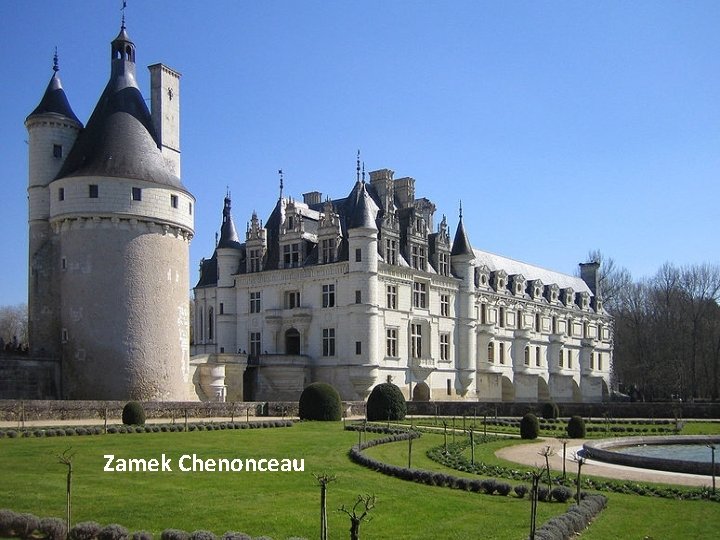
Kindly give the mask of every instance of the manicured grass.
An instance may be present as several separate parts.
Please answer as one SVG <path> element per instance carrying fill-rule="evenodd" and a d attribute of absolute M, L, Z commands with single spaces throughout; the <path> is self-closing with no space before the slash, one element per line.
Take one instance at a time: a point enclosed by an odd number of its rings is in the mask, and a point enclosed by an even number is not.
<path fill-rule="evenodd" d="M 358 494 L 377 494 L 377 506 L 372 512 L 373 520 L 362 525 L 363 538 L 476 538 L 481 530 L 485 538 L 516 539 L 526 535 L 529 501 L 420 485 L 385 476 L 351 463 L 346 452 L 357 440 L 357 433 L 342 431 L 342 423 L 305 423 L 289 428 L 180 433 L 164 433 L 0 440 L 0 468 L 2 472 L 0 506 L 44 516 L 64 516 L 66 468 L 57 463 L 57 455 L 70 446 L 74 454 L 74 522 L 93 520 L 102 524 L 119 523 L 132 530 L 146 529 L 156 534 L 168 527 L 188 530 L 207 529 L 219 534 L 231 530 L 281 539 L 293 535 L 316 539 L 319 528 L 319 490 L 311 473 L 327 472 L 338 476 L 328 491 L 328 515 L 331 538 L 345 538 L 350 524 L 346 516 L 335 511 L 341 504 L 351 505 Z M 183 473 L 176 470 L 171 473 L 103 473 L 104 453 L 118 456 L 153 458 L 165 452 L 176 464 L 178 456 L 195 453 L 204 457 L 285 457 L 305 459 L 305 473 Z M 425 435 L 417 444 L 417 457 L 424 456 L 424 447 L 440 444 L 440 436 Z M 402 460 L 403 445 L 391 445 L 390 453 Z M 552 512 L 562 511 L 562 505 L 554 505 Z"/>

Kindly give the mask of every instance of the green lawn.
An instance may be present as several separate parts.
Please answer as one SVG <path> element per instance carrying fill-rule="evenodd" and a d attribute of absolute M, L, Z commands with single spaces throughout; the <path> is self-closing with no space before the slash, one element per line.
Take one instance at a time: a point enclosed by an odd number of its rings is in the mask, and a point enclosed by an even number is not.
<path fill-rule="evenodd" d="M 167 527 L 188 530 L 207 529 L 219 534 L 229 530 L 242 531 L 253 536 L 268 535 L 278 540 L 293 536 L 318 538 L 319 492 L 311 473 L 327 472 L 338 476 L 330 486 L 328 500 L 330 538 L 348 538 L 349 519 L 335 510 L 342 504 L 350 505 L 359 493 L 377 494 L 377 506 L 372 512 L 373 520 L 361 526 L 361 538 L 523 539 L 527 534 L 529 503 L 525 498 L 490 496 L 416 484 L 388 477 L 351 463 L 346 450 L 359 439 L 356 433 L 343 431 L 341 423 L 302 423 L 289 428 L 180 433 L 159 433 L 0 440 L 0 506 L 41 516 L 63 516 L 65 507 L 65 467 L 57 463 L 57 455 L 70 446 L 74 454 L 74 522 L 93 520 L 102 524 L 119 523 L 132 530 L 146 529 L 156 534 Z M 680 501 L 608 494 L 611 503 L 583 538 L 708 538 L 720 530 L 720 505 L 703 501 Z M 172 458 L 174 470 L 179 456 L 194 453 L 204 457 L 305 458 L 305 472 L 299 473 L 182 473 L 104 473 L 104 453 L 118 456 L 152 458 L 164 453 Z M 413 443 L 413 467 L 444 471 L 463 476 L 428 459 L 425 454 L 428 448 L 442 444 L 442 435 L 425 434 Z M 398 465 L 407 465 L 407 441 L 367 449 L 370 456 Z M 540 503 L 539 523 L 564 509 L 565 505 Z M 478 448 L 477 458 L 490 461 L 493 449 L 516 441 L 505 441 Z"/>

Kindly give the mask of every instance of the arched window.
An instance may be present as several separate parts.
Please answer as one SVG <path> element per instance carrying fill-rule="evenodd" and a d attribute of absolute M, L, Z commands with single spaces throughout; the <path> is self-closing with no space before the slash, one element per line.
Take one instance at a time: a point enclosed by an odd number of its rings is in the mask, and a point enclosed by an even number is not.
<path fill-rule="evenodd" d="M 201 306 L 199 309 L 198 320 L 198 341 L 203 343 L 204 339 L 204 310 Z"/>
<path fill-rule="evenodd" d="M 524 364 L 527 366 L 529 366 L 530 362 L 530 350 L 529 346 L 526 346 L 524 350 Z"/>
<path fill-rule="evenodd" d="M 488 362 L 493 363 L 494 363 L 494 342 L 490 342 L 488 345 L 487 350 L 487 358 Z"/>
<path fill-rule="evenodd" d="M 208 310 L 208 340 L 212 342 L 214 339 L 214 310 L 211 306 Z"/>

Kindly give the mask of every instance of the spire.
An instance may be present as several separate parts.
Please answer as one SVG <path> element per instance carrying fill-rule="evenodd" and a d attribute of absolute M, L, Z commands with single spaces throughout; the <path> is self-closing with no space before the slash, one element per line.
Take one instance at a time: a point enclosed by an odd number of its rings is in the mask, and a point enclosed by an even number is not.
<path fill-rule="evenodd" d="M 460 201 L 459 222 L 454 239 L 451 252 L 451 256 L 456 256 L 461 255 L 475 257 L 469 240 L 464 228 L 462 210 L 462 204 Z"/>
<path fill-rule="evenodd" d="M 127 1 L 125 0 L 123 0 L 123 4 L 121 10 L 122 12 L 121 29 L 125 29 L 125 11 L 127 7 Z"/>
<path fill-rule="evenodd" d="M 365 181 L 365 165 L 363 160 L 362 165 L 362 182 L 364 185 Z"/>
<path fill-rule="evenodd" d="M 236 229 L 231 214 L 231 201 L 229 189 L 227 190 L 224 200 L 222 222 L 220 234 L 220 238 L 216 246 L 218 249 L 223 248 L 239 248 L 240 244 Z"/>
<path fill-rule="evenodd" d="M 278 172 L 280 178 L 279 187 L 279 199 L 280 201 L 283 197 L 284 182 L 284 178 L 282 169 L 279 169 Z"/>
<path fill-rule="evenodd" d="M 357 152 L 356 169 L 356 181 L 359 182 L 360 180 L 360 167 L 361 169 L 360 162 L 360 151 L 358 148 Z"/>
<path fill-rule="evenodd" d="M 73 111 L 64 92 L 59 75 L 59 64 L 57 48 L 56 46 L 53 57 L 53 73 L 43 96 L 39 104 L 31 113 L 28 117 L 28 119 L 33 116 L 43 114 L 56 114 L 64 116 L 80 124 L 81 123 Z"/>

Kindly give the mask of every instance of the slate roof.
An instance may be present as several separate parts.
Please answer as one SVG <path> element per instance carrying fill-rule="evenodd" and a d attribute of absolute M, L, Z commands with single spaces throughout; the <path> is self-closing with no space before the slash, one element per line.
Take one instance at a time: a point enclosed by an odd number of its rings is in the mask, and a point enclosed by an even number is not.
<path fill-rule="evenodd" d="M 71 107 L 63 88 L 58 72 L 54 71 L 43 96 L 38 106 L 28 115 L 27 120 L 36 115 L 47 114 L 56 114 L 61 115 L 81 124 Z"/>
<path fill-rule="evenodd" d="M 473 251 L 467 235 L 464 228 L 462 217 L 460 219 L 453 242 L 451 252 L 451 256 L 466 255 L 473 255 Z"/>

